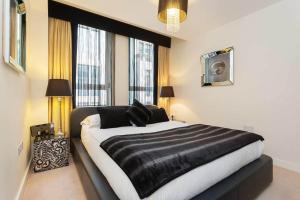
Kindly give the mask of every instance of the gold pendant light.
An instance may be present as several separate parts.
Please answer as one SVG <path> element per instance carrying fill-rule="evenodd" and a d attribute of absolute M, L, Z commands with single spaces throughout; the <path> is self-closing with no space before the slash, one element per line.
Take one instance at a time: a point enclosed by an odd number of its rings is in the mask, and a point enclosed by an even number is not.
<path fill-rule="evenodd" d="M 180 23 L 181 23 L 185 20 L 187 16 L 188 0 L 159 0 L 158 17 L 160 21 L 167 24 L 167 30 L 170 32 L 174 33 L 179 31 L 180 27 Z"/>

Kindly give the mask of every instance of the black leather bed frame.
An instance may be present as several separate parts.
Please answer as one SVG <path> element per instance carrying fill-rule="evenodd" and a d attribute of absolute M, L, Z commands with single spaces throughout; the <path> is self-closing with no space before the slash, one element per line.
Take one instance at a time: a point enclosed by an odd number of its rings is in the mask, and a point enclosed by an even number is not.
<path fill-rule="evenodd" d="M 254 161 L 227 178 L 218 183 L 192 199 L 193 200 L 251 200 L 256 198 L 273 180 L 273 163 L 270 157 L 266 155 L 262 155 L 260 158 Z M 104 176 L 91 159 L 81 141 L 80 136 L 81 129 L 80 122 L 86 117 L 98 113 L 96 108 L 89 107 L 87 108 L 80 108 L 73 111 L 71 115 L 71 147 L 73 158 L 80 176 L 86 195 L 89 200 L 115 200 L 119 199 L 112 189 Z"/>

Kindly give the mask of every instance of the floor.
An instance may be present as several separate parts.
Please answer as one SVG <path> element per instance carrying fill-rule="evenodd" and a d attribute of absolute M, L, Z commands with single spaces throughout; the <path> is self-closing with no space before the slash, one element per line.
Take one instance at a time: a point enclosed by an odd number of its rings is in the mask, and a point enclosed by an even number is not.
<path fill-rule="evenodd" d="M 276 167 L 274 167 L 274 179 L 272 183 L 257 199 L 258 200 L 300 200 L 300 174 L 282 168 Z"/>
<path fill-rule="evenodd" d="M 67 167 L 65 167 L 40 173 L 36 173 L 30 172 L 24 190 L 21 200 L 53 200 L 57 199 L 62 200 L 87 200 L 77 172 L 75 165 L 71 159 L 70 165 Z M 274 180 L 272 184 L 256 199 L 258 200 L 300 200 L 300 174 L 278 167 L 274 167 Z"/>
<path fill-rule="evenodd" d="M 32 171 L 29 172 L 28 178 L 22 195 L 21 200 L 85 200 L 87 199 L 84 192 L 76 167 L 71 157 L 69 166 L 47 171 L 45 172 L 35 173 Z"/>

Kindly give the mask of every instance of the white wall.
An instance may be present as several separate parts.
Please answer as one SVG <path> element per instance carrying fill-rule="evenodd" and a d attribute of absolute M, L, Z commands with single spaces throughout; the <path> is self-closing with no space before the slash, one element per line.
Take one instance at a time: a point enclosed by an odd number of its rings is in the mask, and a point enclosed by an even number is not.
<path fill-rule="evenodd" d="M 30 85 L 32 106 L 32 125 L 36 124 L 47 123 L 48 121 L 48 99 L 45 95 L 48 82 L 48 0 L 27 0 L 26 9 L 27 7 L 27 56 L 28 68 L 27 73 L 30 78 Z"/>
<path fill-rule="evenodd" d="M 3 4 L 2 0 L 0 2 L 0 44 L 0 120 L 0 186 L 0 199 L 7 200 L 14 199 L 23 178 L 30 157 L 29 152 L 30 143 L 29 130 L 30 102 L 29 85 L 29 81 L 28 76 L 18 73 L 4 63 L 2 53 L 2 35 L 3 31 L 2 28 L 3 16 L 2 14 Z M 22 140 L 24 144 L 24 151 L 21 153 L 19 157 L 17 149 Z"/>
<path fill-rule="evenodd" d="M 277 164 L 300 172 L 300 128 L 299 124 L 300 118 L 300 69 L 299 64 L 300 50 L 300 0 L 286 0 L 218 28 L 205 34 L 195 33 L 193 38 L 187 41 L 173 40 L 171 52 L 171 84 L 175 86 L 175 97 L 170 110 L 178 118 L 186 119 L 189 121 L 242 129 L 246 126 L 254 126 L 254 131 L 264 136 L 265 140 L 265 153 L 271 155 Z M 200 55 L 209 52 L 231 46 L 235 47 L 235 65 L 234 74 L 235 82 L 233 86 L 201 88 L 201 74 Z"/>
<path fill-rule="evenodd" d="M 1 131 L 0 136 L 0 190 L 0 199 L 6 200 L 14 199 L 17 193 L 29 162 L 30 155 L 29 151 L 30 147 L 29 122 L 30 111 L 29 86 L 29 81 L 26 75 L 19 74 L 3 63 L 2 48 L 0 51 L 0 100 L 0 127 Z M 18 146 L 23 140 L 23 151 L 18 157 Z M 1 32 L 0 35 L 2 35 L 2 26 L 0 25 Z M 2 44 L 2 39 L 0 42 L 0 47 Z M 2 23 L 2 17 L 0 20 Z"/>
<path fill-rule="evenodd" d="M 47 84 L 48 70 L 48 25 L 47 0 L 42 0 L 38 1 L 32 0 L 26 0 L 27 18 L 27 72 L 24 74 L 20 74 L 10 68 L 3 62 L 2 49 L 2 39 L 0 41 L 0 102 L 0 127 L 1 131 L 0 148 L 0 199 L 9 200 L 17 198 L 20 193 L 30 159 L 30 126 L 36 124 L 47 122 L 47 99 L 45 96 L 45 92 Z M 2 15 L 3 0 L 0 0 L 0 7 L 1 12 L 0 19 L 0 38 L 2 38 Z M 17 147 L 23 141 L 23 152 L 18 157 Z"/>
<path fill-rule="evenodd" d="M 128 105 L 129 99 L 129 91 L 128 93 L 129 85 L 129 81 L 128 77 L 129 73 L 129 44 L 128 37 L 125 37 L 120 35 L 116 35 L 115 52 L 115 104 L 118 105 Z"/>

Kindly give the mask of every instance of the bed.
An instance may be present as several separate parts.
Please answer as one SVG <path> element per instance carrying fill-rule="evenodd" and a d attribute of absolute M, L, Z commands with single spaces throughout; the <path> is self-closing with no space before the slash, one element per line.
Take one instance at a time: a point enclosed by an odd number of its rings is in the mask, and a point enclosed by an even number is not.
<path fill-rule="evenodd" d="M 272 167 L 272 159 L 266 155 L 262 155 L 263 145 L 260 141 L 248 145 L 238 150 L 220 158 L 212 162 L 197 168 L 177 178 L 163 186 L 151 195 L 145 199 L 208 199 L 253 199 L 265 188 L 271 183 L 273 178 Z M 81 127 L 80 123 L 85 117 L 98 113 L 97 108 L 80 108 L 73 111 L 71 117 L 71 146 L 74 160 L 80 175 L 84 188 L 89 199 L 129 199 L 140 199 L 130 181 L 118 166 L 98 145 L 111 136 L 118 135 L 121 131 L 117 129 L 111 130 L 92 129 L 86 126 Z M 187 124 L 172 122 L 162 123 L 151 125 L 143 130 L 139 128 L 138 132 L 153 132 L 157 130 L 166 130 L 176 127 L 183 127 Z M 132 133 L 133 128 L 121 128 L 125 135 L 126 131 Z M 174 191 L 179 191 L 181 187 L 186 189 L 176 194 Z M 100 134 L 100 131 L 107 131 L 106 134 Z"/>

